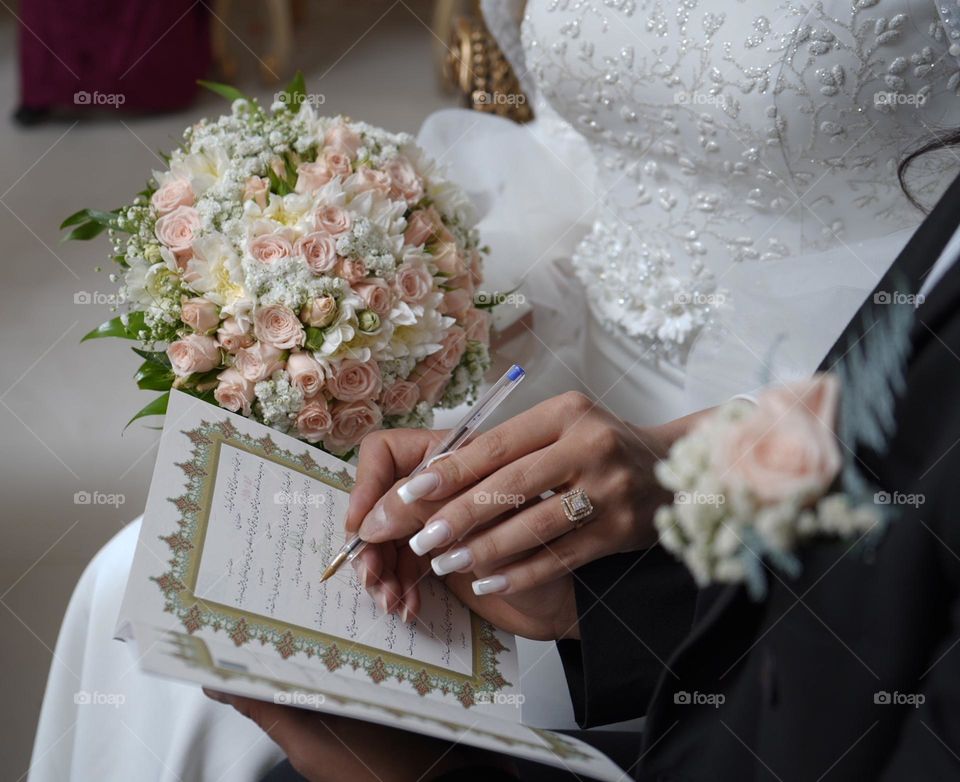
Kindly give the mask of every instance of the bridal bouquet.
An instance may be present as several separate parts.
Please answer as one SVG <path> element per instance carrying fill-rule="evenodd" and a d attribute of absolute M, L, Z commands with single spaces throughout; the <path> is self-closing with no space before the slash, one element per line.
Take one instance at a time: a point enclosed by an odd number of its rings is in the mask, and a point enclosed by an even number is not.
<path fill-rule="evenodd" d="M 139 388 L 162 391 L 177 388 L 342 455 L 349 453 L 366 433 L 381 427 L 429 427 L 434 408 L 455 406 L 474 394 L 488 365 L 489 313 L 474 304 L 474 290 L 481 278 L 481 257 L 468 199 L 405 134 L 397 134 L 345 118 L 317 116 L 306 100 L 300 75 L 267 110 L 227 85 L 206 85 L 232 101 L 230 114 L 193 125 L 133 203 L 110 212 L 83 210 L 63 221 L 70 238 L 89 239 L 108 229 L 123 312 L 84 338 L 121 337 L 141 343 L 134 350 L 143 360 L 136 377 Z M 168 392 L 143 408 L 133 419 L 165 412 Z"/>

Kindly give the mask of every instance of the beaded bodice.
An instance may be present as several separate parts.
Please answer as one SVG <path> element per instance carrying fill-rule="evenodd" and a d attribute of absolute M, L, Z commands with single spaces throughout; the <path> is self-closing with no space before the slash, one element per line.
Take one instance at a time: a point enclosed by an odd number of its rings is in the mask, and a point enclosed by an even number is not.
<path fill-rule="evenodd" d="M 960 126 L 958 46 L 950 47 L 960 9 L 948 0 L 826 0 L 810 4 L 789 0 L 530 0 L 523 24 L 524 58 L 539 97 L 585 138 L 598 170 L 598 218 L 573 257 L 595 317 L 612 330 L 640 342 L 667 359 L 681 364 L 690 342 L 720 302 L 735 307 L 724 288 L 724 274 L 735 264 L 763 264 L 777 259 L 796 258 L 917 224 L 923 215 L 902 195 L 895 167 L 905 151 L 944 128 Z M 935 176 L 919 176 L 912 185 L 921 198 L 932 199 L 949 178 L 941 165 Z M 849 263 L 862 262 L 851 249 Z"/>

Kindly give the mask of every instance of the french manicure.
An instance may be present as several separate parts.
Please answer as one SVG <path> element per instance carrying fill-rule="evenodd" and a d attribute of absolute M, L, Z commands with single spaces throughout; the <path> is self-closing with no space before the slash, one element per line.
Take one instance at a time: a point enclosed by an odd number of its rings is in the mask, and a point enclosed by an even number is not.
<path fill-rule="evenodd" d="M 365 588 L 369 587 L 370 574 L 369 569 L 364 561 L 356 557 L 351 563 L 356 572 L 361 585 Z"/>
<path fill-rule="evenodd" d="M 382 505 L 382 501 L 378 501 L 368 514 L 362 523 L 359 532 L 362 538 L 367 539 L 373 535 L 384 529 L 388 526 L 388 520 Z"/>
<path fill-rule="evenodd" d="M 472 584 L 473 591 L 476 595 L 480 596 L 502 592 L 508 588 L 509 584 L 506 576 L 500 575 L 495 575 L 476 580 Z"/>
<path fill-rule="evenodd" d="M 445 553 L 435 558 L 431 562 L 431 567 L 438 576 L 446 575 L 453 572 L 467 570 L 473 565 L 473 557 L 469 549 L 465 547 L 461 547 Z"/>
<path fill-rule="evenodd" d="M 433 472 L 424 472 L 414 477 L 398 488 L 397 493 L 401 500 L 406 504 L 410 504 L 418 500 L 436 488 L 439 484 L 439 478 L 437 474 Z"/>
<path fill-rule="evenodd" d="M 409 546 L 418 556 L 422 556 L 431 550 L 448 542 L 452 537 L 452 530 L 446 521 L 439 519 L 429 524 L 409 540 Z"/>

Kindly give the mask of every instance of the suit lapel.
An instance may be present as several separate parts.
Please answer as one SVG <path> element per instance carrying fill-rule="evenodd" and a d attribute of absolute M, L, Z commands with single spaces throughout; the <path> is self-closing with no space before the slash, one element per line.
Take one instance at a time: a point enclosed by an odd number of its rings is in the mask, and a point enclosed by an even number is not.
<path fill-rule="evenodd" d="M 956 177 L 931 213 L 914 234 L 908 243 L 848 324 L 822 362 L 818 370 L 828 370 L 841 360 L 851 344 L 861 337 L 866 316 L 873 308 L 887 305 L 878 302 L 874 294 L 881 292 L 915 295 L 960 223 L 960 177 Z M 696 668 L 687 659 L 705 646 L 706 639 L 729 611 L 736 606 L 752 605 L 742 585 L 728 585 L 714 590 L 705 607 L 698 606 L 698 616 L 690 633 L 674 653 L 668 664 L 669 670 L 674 672 Z M 921 305 L 914 334 L 914 345 L 929 337 L 932 326 L 948 312 L 960 293 L 960 264 L 953 267 L 936 286 L 928 301 Z M 648 711 L 644 747 L 652 748 L 664 731 L 670 727 L 669 711 L 672 700 L 672 676 L 665 673 L 660 679 Z"/>

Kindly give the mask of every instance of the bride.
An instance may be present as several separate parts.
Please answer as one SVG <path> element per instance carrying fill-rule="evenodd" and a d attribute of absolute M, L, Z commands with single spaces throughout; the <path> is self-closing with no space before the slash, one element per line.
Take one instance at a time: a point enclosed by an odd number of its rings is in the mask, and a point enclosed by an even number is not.
<path fill-rule="evenodd" d="M 501 326 L 521 335 L 503 350 L 526 364 L 531 380 L 511 400 L 510 415 L 570 389 L 589 394 L 609 419 L 644 426 L 661 423 L 763 384 L 810 374 L 922 217 L 900 190 L 896 164 L 915 144 L 959 123 L 960 12 L 927 0 L 826 0 L 809 6 L 796 0 L 585 0 L 531 0 L 521 14 L 521 3 L 485 1 L 484 14 L 534 104 L 536 121 L 524 127 L 474 112 L 444 111 L 426 119 L 420 142 L 471 192 L 481 213 L 480 231 L 491 247 L 485 284 L 492 291 L 518 290 L 500 309 Z M 140 524 L 135 522 L 118 534 L 94 559 L 75 590 L 58 640 L 34 750 L 31 779 L 258 779 L 281 756 L 254 724 L 210 702 L 194 687 L 145 677 L 137 671 L 135 650 L 110 639 Z M 551 648 L 530 643 L 520 649 L 526 722 L 562 728 L 571 710 Z M 909 189 L 929 204 L 954 174 L 942 168 L 913 176 Z M 120 694 L 118 709 L 86 704 L 78 693 Z"/>

